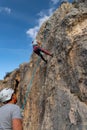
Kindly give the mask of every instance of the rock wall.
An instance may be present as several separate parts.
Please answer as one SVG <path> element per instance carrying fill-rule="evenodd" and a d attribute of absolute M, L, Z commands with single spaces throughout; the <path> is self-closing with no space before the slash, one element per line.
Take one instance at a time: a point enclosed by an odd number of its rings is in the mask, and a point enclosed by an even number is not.
<path fill-rule="evenodd" d="M 87 130 L 87 6 L 84 2 L 76 4 L 76 3 L 71 4 L 69 3 L 63 3 L 54 13 L 41 27 L 36 38 L 43 42 L 42 46 L 54 54 L 53 58 L 44 54 L 44 56 L 48 61 L 47 65 L 36 55 L 32 53 L 31 59 L 29 63 L 25 63 L 20 65 L 19 69 L 14 70 L 14 71 L 6 76 L 4 80 L 0 83 L 1 87 L 9 86 L 15 89 L 18 97 L 18 103 L 22 109 L 23 115 L 23 122 L 24 130 Z"/>

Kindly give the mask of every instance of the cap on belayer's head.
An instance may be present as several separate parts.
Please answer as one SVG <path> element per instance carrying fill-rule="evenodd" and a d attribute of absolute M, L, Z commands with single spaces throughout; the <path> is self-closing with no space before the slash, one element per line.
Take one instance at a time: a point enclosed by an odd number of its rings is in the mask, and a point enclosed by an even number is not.
<path fill-rule="evenodd" d="M 3 102 L 9 101 L 11 99 L 12 95 L 14 92 L 15 91 L 11 88 L 6 88 L 0 91 L 0 101 Z"/>

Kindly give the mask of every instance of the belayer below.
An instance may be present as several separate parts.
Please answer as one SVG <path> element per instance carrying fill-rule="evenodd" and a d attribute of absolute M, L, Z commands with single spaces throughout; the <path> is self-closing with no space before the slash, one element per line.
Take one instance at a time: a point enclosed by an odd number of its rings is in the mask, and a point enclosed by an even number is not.
<path fill-rule="evenodd" d="M 17 104 L 16 106 L 17 101 L 17 97 L 14 90 L 11 88 L 4 88 L 4 89 L 0 91 L 0 102 L 4 103 L 2 104 L 4 105 L 0 107 L 0 130 L 23 130 L 22 118 L 20 108 Z"/>
<path fill-rule="evenodd" d="M 51 53 L 49 52 L 48 51 L 44 49 L 39 46 L 41 43 L 41 42 L 34 40 L 33 42 L 32 40 L 33 50 L 34 52 L 41 57 L 43 61 L 45 61 L 46 64 L 47 62 L 47 61 L 43 56 L 41 52 L 45 53 L 45 54 L 50 56 L 53 57 L 53 54 L 49 54 Z M 39 45 L 38 46 L 38 44 L 39 44 Z"/>

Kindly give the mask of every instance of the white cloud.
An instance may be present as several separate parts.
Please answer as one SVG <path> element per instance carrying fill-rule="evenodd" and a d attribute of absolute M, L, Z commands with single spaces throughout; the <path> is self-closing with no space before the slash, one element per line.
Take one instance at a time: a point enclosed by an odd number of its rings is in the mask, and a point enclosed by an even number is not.
<path fill-rule="evenodd" d="M 49 15 L 51 16 L 54 10 L 54 8 L 50 8 L 49 11 Z"/>
<path fill-rule="evenodd" d="M 43 17 L 38 20 L 39 24 L 39 28 L 43 23 L 44 22 L 47 20 L 48 20 L 49 16 L 44 15 Z"/>
<path fill-rule="evenodd" d="M 26 33 L 29 37 L 34 38 L 35 38 L 37 33 L 39 29 L 39 26 L 36 26 L 33 28 L 28 29 Z"/>
<path fill-rule="evenodd" d="M 56 4 L 61 0 L 52 0 L 50 1 L 54 3 L 52 4 Z"/>
<path fill-rule="evenodd" d="M 37 14 L 41 17 L 38 19 L 38 25 L 33 28 L 28 29 L 26 33 L 27 35 L 33 39 L 35 38 L 39 29 L 43 23 L 44 22 L 47 20 L 49 20 L 47 19 L 51 16 L 54 9 L 52 8 L 48 10 L 47 9 L 46 14 L 47 14 L 49 15 L 45 15 L 45 13 L 41 11 L 41 12 Z"/>
<path fill-rule="evenodd" d="M 35 38 L 39 29 L 42 24 L 42 23 L 49 17 L 45 16 L 39 19 L 38 20 L 38 25 L 34 27 L 27 30 L 26 34 L 33 39 Z"/>
<path fill-rule="evenodd" d="M 55 5 L 60 2 L 62 3 L 63 2 L 67 2 L 69 0 L 51 0 L 51 2 Z"/>
<path fill-rule="evenodd" d="M 0 13 L 4 13 L 2 12 L 9 14 L 11 13 L 11 9 L 7 7 L 0 7 Z"/>

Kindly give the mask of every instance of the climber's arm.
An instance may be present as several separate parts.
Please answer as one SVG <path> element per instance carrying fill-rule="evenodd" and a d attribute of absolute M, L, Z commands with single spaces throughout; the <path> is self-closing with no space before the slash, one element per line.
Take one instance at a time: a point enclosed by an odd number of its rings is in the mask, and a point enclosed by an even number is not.
<path fill-rule="evenodd" d="M 43 44 L 39 41 L 37 41 L 38 45 L 39 45 Z"/>

